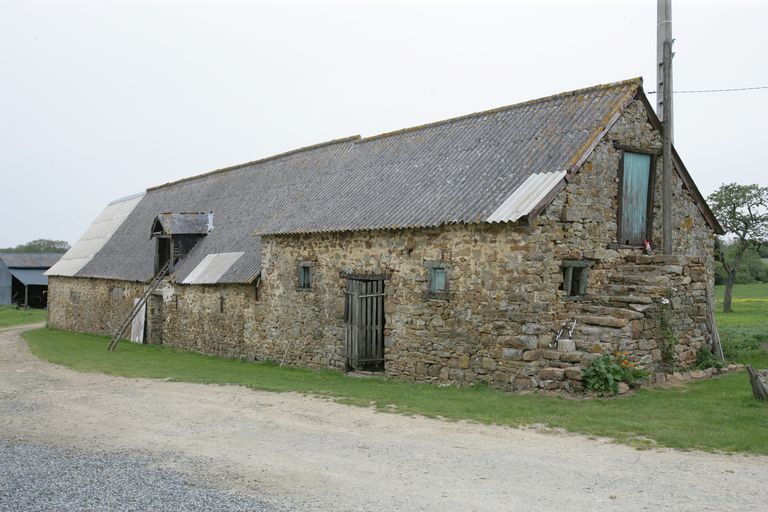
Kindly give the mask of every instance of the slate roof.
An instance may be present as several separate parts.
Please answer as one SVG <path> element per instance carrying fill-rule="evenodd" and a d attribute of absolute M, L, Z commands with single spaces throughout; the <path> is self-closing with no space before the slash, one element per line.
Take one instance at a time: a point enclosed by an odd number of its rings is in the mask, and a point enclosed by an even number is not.
<path fill-rule="evenodd" d="M 12 268 L 48 268 L 52 266 L 62 257 L 62 253 L 0 253 L 0 258 L 7 267 Z"/>
<path fill-rule="evenodd" d="M 153 275 L 155 244 L 147 235 L 155 218 L 163 212 L 214 212 L 214 227 L 198 244 L 173 276 L 176 282 L 248 283 L 254 281 L 261 269 L 260 235 L 437 226 L 451 223 L 510 222 L 536 209 L 557 186 L 561 186 L 567 173 L 574 172 L 627 105 L 642 91 L 640 78 L 575 91 L 368 138 L 350 137 L 150 188 L 86 263 L 72 275 L 146 281 Z"/>
<path fill-rule="evenodd" d="M 213 216 L 206 213 L 173 213 L 168 212 L 157 215 L 156 222 L 160 224 L 163 234 L 168 235 L 177 235 L 194 234 L 203 235 L 208 233 Z"/>

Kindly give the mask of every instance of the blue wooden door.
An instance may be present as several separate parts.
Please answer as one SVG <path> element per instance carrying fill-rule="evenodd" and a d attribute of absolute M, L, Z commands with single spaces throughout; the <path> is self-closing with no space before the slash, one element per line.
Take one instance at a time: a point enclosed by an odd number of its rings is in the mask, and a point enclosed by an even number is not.
<path fill-rule="evenodd" d="M 646 230 L 648 218 L 648 197 L 649 191 L 651 155 L 625 152 L 623 159 L 623 177 L 622 204 L 620 224 L 620 243 L 635 245 L 641 245 L 646 237 Z"/>

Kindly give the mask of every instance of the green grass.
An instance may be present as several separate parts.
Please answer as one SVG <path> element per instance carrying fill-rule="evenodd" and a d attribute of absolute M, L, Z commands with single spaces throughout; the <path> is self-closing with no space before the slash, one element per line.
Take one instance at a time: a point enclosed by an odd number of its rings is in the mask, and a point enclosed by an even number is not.
<path fill-rule="evenodd" d="M 163 378 L 187 382 L 243 385 L 255 389 L 280 392 L 289 391 L 331 397 L 343 403 L 361 406 L 373 406 L 382 411 L 421 415 L 456 420 L 462 419 L 513 426 L 539 424 L 594 436 L 605 436 L 640 448 L 655 444 L 676 448 L 768 454 L 768 405 L 753 399 L 744 371 L 679 389 L 642 390 L 625 398 L 577 400 L 554 396 L 508 394 L 481 387 L 459 389 L 377 378 L 352 377 L 339 372 L 312 370 L 221 359 L 159 346 L 122 343 L 115 353 L 106 352 L 108 338 L 39 328 L 23 334 L 33 353 L 39 357 L 83 372 L 98 372 L 129 377 Z"/>
<path fill-rule="evenodd" d="M 47 321 L 47 310 L 31 309 L 28 310 L 18 309 L 14 306 L 4 305 L 0 307 L 0 328 L 10 327 L 18 325 L 31 324 Z"/>
<path fill-rule="evenodd" d="M 722 313 L 722 302 L 724 290 L 724 286 L 717 286 L 715 291 L 716 299 L 716 321 L 721 337 L 726 357 L 732 360 L 762 368 L 768 368 L 768 321 L 768 283 L 736 285 L 734 287 L 731 313 Z"/>

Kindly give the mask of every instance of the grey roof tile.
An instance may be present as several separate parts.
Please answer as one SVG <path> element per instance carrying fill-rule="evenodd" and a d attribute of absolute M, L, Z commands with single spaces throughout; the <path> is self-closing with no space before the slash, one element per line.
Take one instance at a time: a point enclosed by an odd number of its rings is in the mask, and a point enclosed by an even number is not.
<path fill-rule="evenodd" d="M 64 254 L 59 253 L 0 253 L 0 259 L 4 262 L 7 267 L 20 268 L 48 268 L 54 265 Z"/>

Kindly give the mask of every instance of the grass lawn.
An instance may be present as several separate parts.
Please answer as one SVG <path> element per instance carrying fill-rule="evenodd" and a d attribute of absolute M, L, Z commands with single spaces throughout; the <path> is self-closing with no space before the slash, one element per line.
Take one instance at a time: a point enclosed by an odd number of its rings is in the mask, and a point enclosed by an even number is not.
<path fill-rule="evenodd" d="M 754 400 L 744 371 L 679 389 L 643 390 L 622 398 L 586 400 L 574 400 L 553 396 L 508 394 L 481 387 L 460 389 L 377 378 L 351 377 L 340 372 L 312 370 L 221 359 L 159 346 L 121 343 L 115 353 L 106 352 L 108 338 L 39 328 L 23 334 L 33 353 L 39 357 L 83 372 L 98 372 L 131 377 L 164 378 L 179 381 L 201 383 L 238 384 L 261 390 L 281 392 L 289 391 L 331 397 L 343 403 L 362 406 L 373 406 L 383 411 L 439 417 L 454 420 L 465 419 L 512 426 L 538 424 L 596 436 L 604 436 L 639 447 L 659 445 L 683 449 L 715 450 L 768 454 L 768 405 Z"/>
<path fill-rule="evenodd" d="M 14 306 L 6 305 L 2 305 L 0 308 L 0 328 L 43 322 L 47 320 L 47 310 L 33 309 L 26 310 L 18 309 Z"/>

